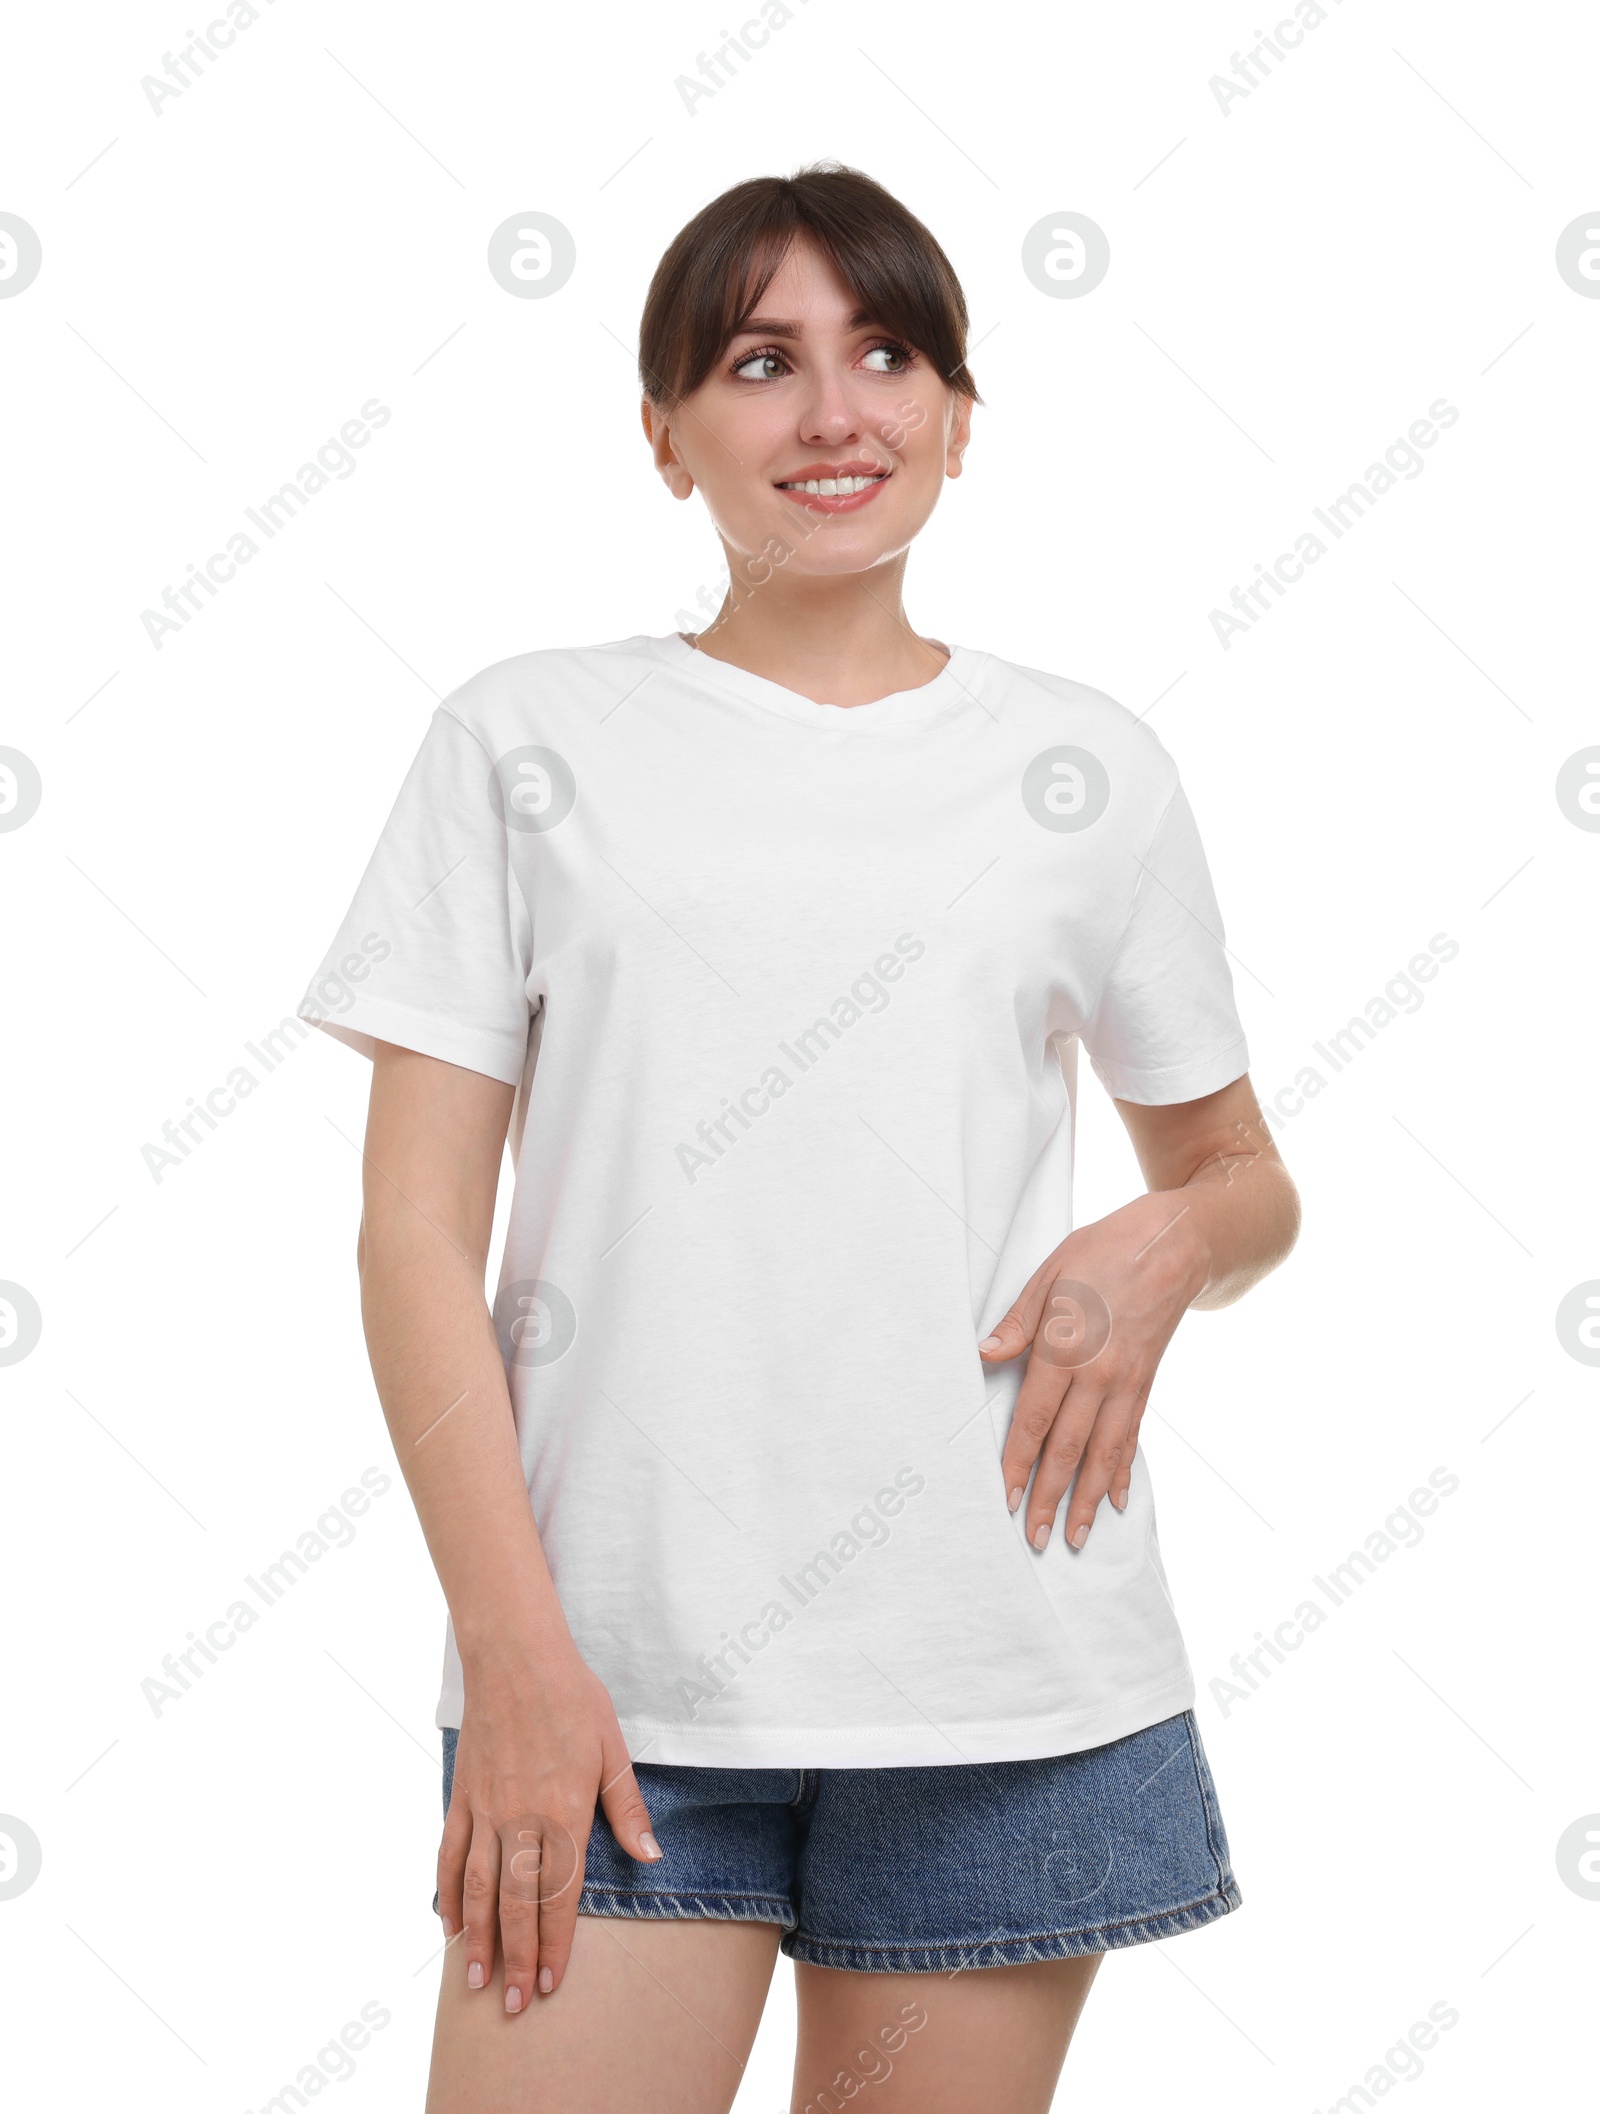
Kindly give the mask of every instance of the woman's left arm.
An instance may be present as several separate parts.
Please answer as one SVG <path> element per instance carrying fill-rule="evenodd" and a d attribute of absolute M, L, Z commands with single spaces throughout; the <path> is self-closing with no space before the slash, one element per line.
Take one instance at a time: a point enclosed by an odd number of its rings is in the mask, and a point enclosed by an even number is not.
<path fill-rule="evenodd" d="M 1007 1501 L 1015 1512 L 1037 1462 L 1025 1526 L 1031 1545 L 1046 1547 L 1061 1500 L 1072 1489 L 1064 1527 L 1069 1543 L 1082 1548 L 1103 1497 L 1125 1507 L 1140 1423 L 1160 1358 L 1186 1310 L 1230 1305 L 1282 1261 L 1294 1244 L 1300 1225 L 1299 1195 L 1269 1134 L 1247 1074 L 1217 1092 L 1189 1102 L 1151 1106 L 1115 1100 L 1148 1184 L 1147 1194 L 1069 1235 L 1041 1265 L 979 1352 L 986 1366 L 1002 1364 L 1031 1349 L 1001 1461 Z"/>

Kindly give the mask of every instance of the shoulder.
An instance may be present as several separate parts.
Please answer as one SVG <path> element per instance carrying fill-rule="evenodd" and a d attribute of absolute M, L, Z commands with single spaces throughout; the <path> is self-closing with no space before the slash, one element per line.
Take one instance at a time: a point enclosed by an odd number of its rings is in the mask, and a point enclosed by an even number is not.
<path fill-rule="evenodd" d="M 1176 761 L 1146 720 L 1123 703 L 1098 688 L 1072 678 L 987 654 L 987 688 L 997 700 L 1003 722 L 1025 741 L 1086 748 L 1107 770 L 1131 787 L 1137 786 L 1148 799 L 1163 803 L 1179 783 Z"/>
<path fill-rule="evenodd" d="M 534 649 L 488 664 L 451 690 L 440 702 L 438 712 L 464 728 L 495 756 L 511 743 L 535 739 L 539 731 L 554 736 L 563 725 L 591 724 L 646 673 L 653 661 L 648 641 L 640 636 L 592 645 Z"/>

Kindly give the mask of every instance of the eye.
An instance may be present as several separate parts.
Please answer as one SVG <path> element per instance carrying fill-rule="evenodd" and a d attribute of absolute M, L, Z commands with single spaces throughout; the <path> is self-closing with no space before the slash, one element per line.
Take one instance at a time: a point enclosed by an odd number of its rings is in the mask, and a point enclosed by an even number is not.
<path fill-rule="evenodd" d="M 751 381 L 775 380 L 781 377 L 775 373 L 759 371 L 754 374 L 746 374 L 745 369 L 752 367 L 765 370 L 769 363 L 777 363 L 787 371 L 788 363 L 785 354 L 777 347 L 767 347 L 741 355 L 731 368 L 730 373 L 738 378 Z"/>
<path fill-rule="evenodd" d="M 907 372 L 915 363 L 916 356 L 913 350 L 898 341 L 884 340 L 869 348 L 866 358 L 870 359 L 881 353 L 892 354 L 902 365 L 873 368 L 873 372 L 900 374 Z"/>

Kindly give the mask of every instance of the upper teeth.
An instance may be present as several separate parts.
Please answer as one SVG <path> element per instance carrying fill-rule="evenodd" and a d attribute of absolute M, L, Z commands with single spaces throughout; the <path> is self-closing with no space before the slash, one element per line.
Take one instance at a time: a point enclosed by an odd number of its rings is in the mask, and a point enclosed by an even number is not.
<path fill-rule="evenodd" d="M 888 473 L 875 473 L 863 476 L 816 479 L 786 483 L 781 488 L 801 491 L 820 496 L 841 496 L 858 492 Z"/>

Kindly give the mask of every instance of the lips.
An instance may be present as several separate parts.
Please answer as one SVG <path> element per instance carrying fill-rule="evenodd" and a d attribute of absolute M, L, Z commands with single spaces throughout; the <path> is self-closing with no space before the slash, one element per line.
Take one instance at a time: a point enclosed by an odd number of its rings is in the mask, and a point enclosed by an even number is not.
<path fill-rule="evenodd" d="M 776 481 L 780 486 L 818 481 L 825 479 L 836 480 L 841 477 L 879 476 L 887 474 L 889 466 L 880 461 L 859 458 L 837 463 L 815 462 L 798 468 L 786 479 Z"/>
<path fill-rule="evenodd" d="M 860 483 L 847 472 L 842 478 L 815 479 L 818 489 L 813 490 L 804 484 L 780 484 L 775 487 L 785 499 L 795 503 L 816 517 L 852 512 L 872 504 L 889 481 L 891 473 L 880 470 L 869 470 L 859 473 Z M 820 489 L 824 483 L 843 483 L 844 491 Z"/>

